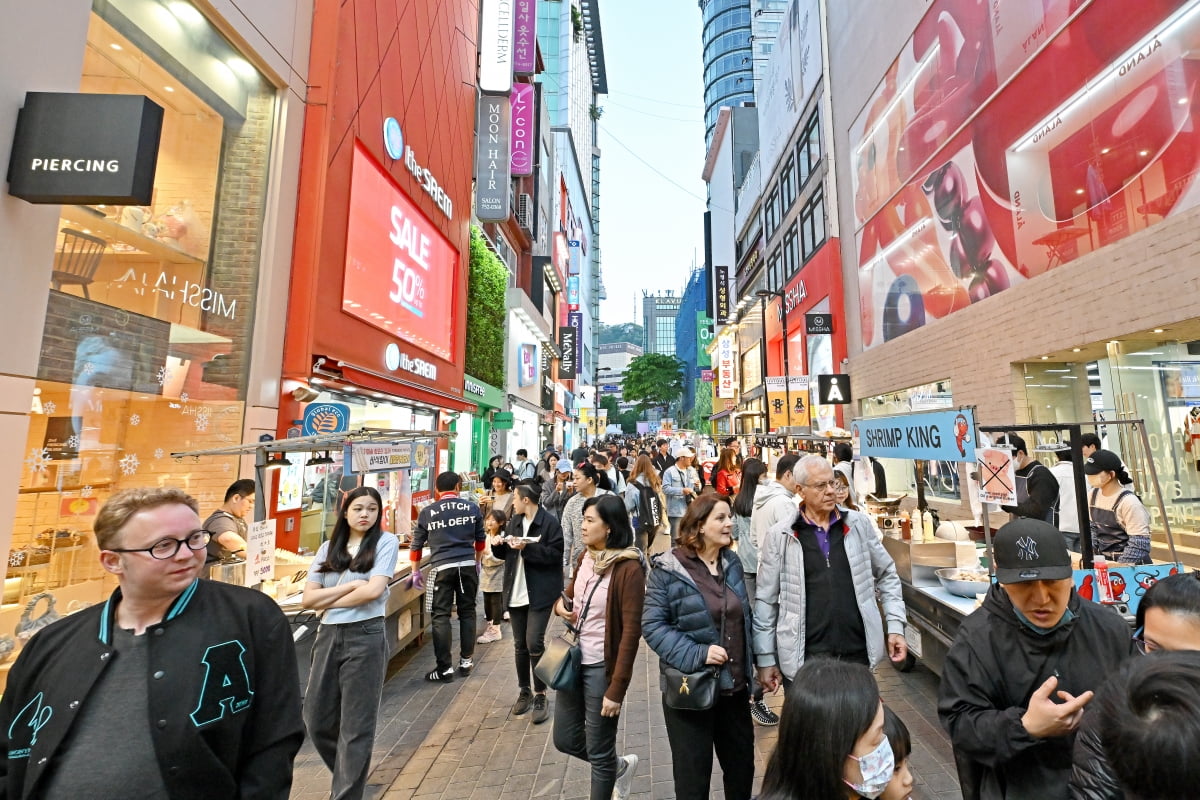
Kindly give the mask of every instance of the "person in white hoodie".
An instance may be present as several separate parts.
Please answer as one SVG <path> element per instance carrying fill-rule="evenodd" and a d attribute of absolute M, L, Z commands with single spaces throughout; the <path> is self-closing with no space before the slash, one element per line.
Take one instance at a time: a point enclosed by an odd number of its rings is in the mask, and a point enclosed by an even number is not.
<path fill-rule="evenodd" d="M 754 506 L 750 522 L 751 536 L 754 543 L 760 547 L 769 529 L 781 522 L 793 522 L 798 512 L 798 504 L 795 497 L 798 486 L 793 474 L 793 469 L 800 457 L 790 453 L 781 457 L 776 464 L 776 480 L 758 486 L 754 499 Z"/>

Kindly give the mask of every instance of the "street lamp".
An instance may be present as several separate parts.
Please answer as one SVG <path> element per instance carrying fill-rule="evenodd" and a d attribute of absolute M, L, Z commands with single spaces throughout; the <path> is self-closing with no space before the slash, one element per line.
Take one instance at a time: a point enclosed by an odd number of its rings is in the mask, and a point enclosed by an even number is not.
<path fill-rule="evenodd" d="M 601 373 L 613 372 L 612 368 L 604 367 L 597 367 L 595 371 L 595 388 L 593 422 L 594 431 L 593 442 L 594 446 L 599 436 L 599 416 L 601 389 Z"/>
<path fill-rule="evenodd" d="M 788 425 L 784 427 L 790 427 L 791 414 L 790 393 L 789 345 L 787 323 L 787 312 L 785 305 L 781 302 L 780 313 L 780 318 L 782 329 L 783 344 L 782 363 L 784 375 L 785 400 Z M 777 290 L 761 289 L 755 293 L 760 299 L 762 311 L 762 334 L 764 389 L 764 401 L 765 399 L 765 378 L 768 372 L 767 367 L 766 349 L 767 345 L 765 320 L 766 316 L 766 301 L 768 297 L 785 298 L 785 293 Z M 767 409 L 767 427 L 769 432 L 770 411 L 768 402 L 763 403 Z M 787 435 L 785 430 L 785 441 Z"/>

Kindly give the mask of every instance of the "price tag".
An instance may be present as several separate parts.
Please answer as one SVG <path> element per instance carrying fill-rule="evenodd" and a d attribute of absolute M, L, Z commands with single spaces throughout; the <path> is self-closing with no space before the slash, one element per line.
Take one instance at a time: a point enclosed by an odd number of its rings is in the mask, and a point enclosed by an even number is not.
<path fill-rule="evenodd" d="M 910 623 L 906 627 L 905 639 L 909 650 L 913 655 L 919 658 L 923 657 L 922 646 L 922 638 L 919 629 Z"/>

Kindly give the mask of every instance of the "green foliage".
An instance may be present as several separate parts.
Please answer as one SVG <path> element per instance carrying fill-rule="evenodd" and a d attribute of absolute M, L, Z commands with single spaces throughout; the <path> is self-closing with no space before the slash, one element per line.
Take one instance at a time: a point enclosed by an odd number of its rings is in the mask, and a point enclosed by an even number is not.
<path fill-rule="evenodd" d="M 682 396 L 685 365 L 677 357 L 656 353 L 647 353 L 632 360 L 626 370 L 623 385 L 623 392 L 625 401 L 637 403 L 639 410 L 644 411 L 652 407 L 666 406 Z"/>
<path fill-rule="evenodd" d="M 508 281 L 508 272 L 501 260 L 488 248 L 478 227 L 471 226 L 470 255 L 467 307 L 467 322 L 465 372 L 503 390 L 505 386 L 504 363 L 504 338 L 506 307 L 505 297 Z"/>
<path fill-rule="evenodd" d="M 601 395 L 600 404 L 600 408 L 608 410 L 608 419 L 615 423 L 616 419 L 619 415 L 619 404 L 617 399 L 613 394 Z"/>
<path fill-rule="evenodd" d="M 695 380 L 695 403 L 692 413 L 692 420 L 691 427 L 698 431 L 707 432 L 711 430 L 712 423 L 709 418 L 713 414 L 712 399 L 712 384 L 699 380 Z"/>
<path fill-rule="evenodd" d="M 625 342 L 639 346 L 643 346 L 644 338 L 643 326 L 635 323 L 623 323 L 615 325 L 606 325 L 601 322 L 599 333 L 599 344 L 607 344 Z"/>

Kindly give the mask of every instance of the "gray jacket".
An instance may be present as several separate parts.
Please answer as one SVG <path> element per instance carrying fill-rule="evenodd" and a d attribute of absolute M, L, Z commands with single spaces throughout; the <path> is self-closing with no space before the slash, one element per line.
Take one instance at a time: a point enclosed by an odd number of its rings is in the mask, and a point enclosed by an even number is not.
<path fill-rule="evenodd" d="M 683 492 L 685 488 L 696 490 L 699 480 L 694 467 L 689 467 L 685 470 L 681 470 L 677 465 L 673 464 L 662 473 L 662 484 L 663 492 L 667 499 L 667 516 L 676 518 L 685 516 L 688 504 L 687 499 Z"/>
<path fill-rule="evenodd" d="M 753 648 L 759 668 L 777 665 L 785 677 L 792 679 L 804 661 L 806 636 L 805 575 L 802 546 L 792 532 L 792 519 L 774 525 L 760 542 L 755 605 L 753 616 Z M 900 583 L 893 560 L 883 547 L 865 514 L 841 508 L 846 527 L 845 544 L 857 600 L 865 629 L 867 654 L 873 667 L 886 658 L 884 626 L 876 596 L 878 590 L 889 634 L 903 634 L 906 617 Z"/>

